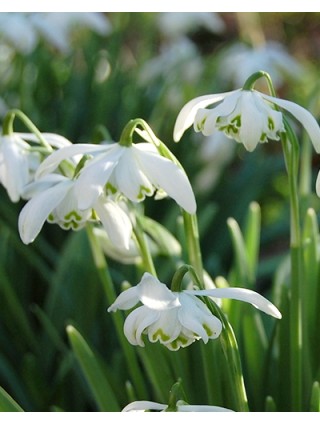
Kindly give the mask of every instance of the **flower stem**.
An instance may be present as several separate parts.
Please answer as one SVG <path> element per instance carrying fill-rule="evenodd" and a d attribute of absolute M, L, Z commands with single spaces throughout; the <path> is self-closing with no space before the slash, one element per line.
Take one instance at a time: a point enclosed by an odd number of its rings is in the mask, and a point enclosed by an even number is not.
<path fill-rule="evenodd" d="M 202 288 L 199 289 L 204 289 L 204 278 L 202 258 L 200 246 L 199 237 L 197 218 L 196 214 L 190 214 L 183 210 L 184 227 L 185 231 L 186 241 L 188 252 L 189 259 L 189 263 L 192 265 L 195 270 L 196 274 L 199 277 Z"/>
<path fill-rule="evenodd" d="M 135 350 L 133 348 L 126 339 L 123 332 L 123 316 L 119 314 L 113 314 L 112 317 L 123 352 L 126 359 L 130 375 L 137 394 L 140 398 L 144 398 L 148 395 L 145 387 L 144 382 L 138 362 Z M 106 260 L 100 245 L 95 236 L 92 225 L 88 224 L 87 227 L 87 233 L 95 265 L 104 290 L 108 304 L 110 304 L 115 300 L 116 294 Z"/>
<path fill-rule="evenodd" d="M 302 289 L 303 267 L 301 239 L 298 182 L 299 150 L 299 146 L 294 133 L 289 125 L 285 121 L 286 134 L 282 136 L 282 143 L 287 170 L 289 183 L 290 197 L 290 241 L 291 263 L 291 290 L 290 319 L 290 346 L 291 358 L 290 362 L 291 376 L 292 408 L 297 411 L 301 411 L 302 407 L 302 396 L 303 392 L 302 383 L 302 361 L 303 357 L 302 350 L 302 323 L 303 313 L 302 309 L 303 303 L 302 297 L 303 293 Z"/>
<path fill-rule="evenodd" d="M 39 130 L 27 116 L 21 111 L 17 109 L 11 109 L 6 115 L 3 122 L 3 135 L 9 135 L 13 133 L 13 123 L 16 116 L 18 116 L 22 122 L 26 125 L 27 128 L 38 137 L 40 144 L 50 152 L 52 152 L 52 148 L 47 142 Z"/>
<path fill-rule="evenodd" d="M 143 261 L 144 270 L 147 271 L 156 277 L 157 273 L 155 269 L 152 257 L 148 246 L 146 240 L 140 221 L 138 217 L 136 217 L 136 224 L 133 229 L 134 234 L 136 238 L 140 251 L 141 256 Z"/>

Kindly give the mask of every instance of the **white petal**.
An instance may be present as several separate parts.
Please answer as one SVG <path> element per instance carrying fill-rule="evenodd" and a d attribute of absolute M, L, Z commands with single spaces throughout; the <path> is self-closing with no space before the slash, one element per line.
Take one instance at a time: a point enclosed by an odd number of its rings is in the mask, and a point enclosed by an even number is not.
<path fill-rule="evenodd" d="M 129 342 L 133 345 L 138 345 L 144 347 L 144 343 L 141 336 L 144 331 L 153 323 L 158 320 L 160 313 L 154 310 L 152 310 L 144 306 L 141 306 L 130 313 L 126 319 L 124 325 L 124 333 Z"/>
<path fill-rule="evenodd" d="M 149 410 L 157 410 L 161 411 L 167 408 L 168 407 L 167 405 L 149 401 L 136 401 L 126 405 L 122 411 L 123 412 L 139 412 Z"/>
<path fill-rule="evenodd" d="M 262 94 L 262 97 L 279 106 L 287 111 L 291 114 L 300 122 L 307 132 L 315 149 L 317 153 L 320 153 L 320 128 L 316 120 L 313 116 L 308 110 L 293 102 L 281 99 L 276 98 Z"/>
<path fill-rule="evenodd" d="M 74 144 L 74 145 L 62 147 L 48 156 L 41 164 L 38 169 L 35 177 L 36 179 L 42 176 L 42 175 L 50 173 L 55 170 L 62 161 L 77 155 L 82 154 L 88 154 L 92 153 L 103 152 L 108 149 L 109 149 L 111 145 L 107 146 L 102 145 L 82 144 Z"/>
<path fill-rule="evenodd" d="M 75 186 L 75 192 L 78 198 L 78 203 L 79 209 L 85 209 L 93 207 L 99 196 L 103 193 L 104 187 L 108 181 L 114 169 L 117 165 L 120 158 L 126 148 L 114 143 L 112 147 L 107 153 L 100 155 L 96 159 L 89 161 L 81 171 L 80 175 L 77 180 Z"/>
<path fill-rule="evenodd" d="M 94 207 L 109 237 L 113 244 L 121 249 L 129 250 L 131 237 L 132 233 L 132 225 L 130 220 L 128 216 L 122 209 L 119 205 L 112 201 L 104 198 L 100 199 L 100 197 L 94 206 Z"/>
<path fill-rule="evenodd" d="M 171 309 L 162 311 L 159 318 L 156 322 L 149 326 L 148 331 L 148 335 L 150 342 L 155 342 L 159 340 L 162 344 L 169 344 L 176 339 L 179 335 L 181 331 L 181 325 L 178 319 L 178 308 L 174 308 L 176 309 Z"/>
<path fill-rule="evenodd" d="M 178 314 L 181 325 L 187 329 L 191 331 L 203 339 L 204 342 L 207 343 L 209 339 L 217 338 L 220 334 L 222 330 L 222 325 L 219 319 L 213 315 L 203 302 L 199 300 L 195 297 L 185 293 L 188 291 L 183 291 L 179 297 L 181 303 L 181 307 Z M 208 335 L 208 329 L 211 332 Z"/>
<path fill-rule="evenodd" d="M 145 149 L 145 144 L 142 143 L 135 146 L 136 150 L 138 153 L 139 163 L 142 169 L 151 182 L 158 188 L 161 188 L 185 210 L 190 214 L 194 214 L 196 211 L 196 200 L 190 183 L 186 174 L 179 166 L 168 159 L 163 157 L 156 151 L 153 152 Z"/>
<path fill-rule="evenodd" d="M 227 96 L 237 91 L 237 90 L 225 93 L 209 95 L 201 96 L 194 99 L 190 101 L 183 107 L 179 113 L 175 123 L 173 135 L 174 141 L 178 142 L 181 138 L 183 134 L 193 123 L 198 109 L 203 108 L 211 104 L 213 104 L 222 100 Z"/>
<path fill-rule="evenodd" d="M 320 173 L 319 171 L 316 181 L 316 192 L 319 198 L 320 196 Z"/>
<path fill-rule="evenodd" d="M 39 233 L 44 223 L 50 214 L 63 199 L 67 194 L 73 183 L 72 181 L 67 180 L 52 187 L 45 191 L 34 196 L 23 208 L 20 213 L 18 223 L 19 231 L 22 241 L 26 244 L 33 242 L 33 241 Z"/>
<path fill-rule="evenodd" d="M 138 162 L 135 154 L 136 150 L 134 146 L 124 149 L 123 154 L 114 172 L 115 184 L 119 191 L 123 193 L 127 198 L 133 202 L 142 201 L 146 195 L 153 195 L 154 189 L 152 185 L 141 169 Z"/>
<path fill-rule="evenodd" d="M 72 144 L 72 142 L 60 135 L 53 133 L 41 133 L 41 134 L 48 144 L 52 146 L 57 148 L 61 148 L 65 146 L 68 146 Z M 39 143 L 39 138 L 33 133 L 14 133 L 23 139 L 29 141 L 31 141 Z"/>
<path fill-rule="evenodd" d="M 118 310 L 126 310 L 130 309 L 136 305 L 139 301 L 139 298 L 137 286 L 134 286 L 122 292 L 117 298 L 113 304 L 109 307 L 107 311 L 110 312 L 114 312 Z"/>
<path fill-rule="evenodd" d="M 221 407 L 214 406 L 208 405 L 193 405 L 181 404 L 178 400 L 177 405 L 177 411 L 180 412 L 235 412 L 231 410 Z"/>
<path fill-rule="evenodd" d="M 282 316 L 278 309 L 269 301 L 261 295 L 251 290 L 244 288 L 214 288 L 216 289 L 206 290 L 184 291 L 184 292 L 192 295 L 207 296 L 211 296 L 217 298 L 224 298 L 238 300 L 250 303 L 251 304 L 258 309 L 278 319 L 280 319 Z"/>
<path fill-rule="evenodd" d="M 5 165 L 5 181 L 2 182 L 5 187 L 12 202 L 16 202 L 19 200 L 24 186 L 28 183 L 29 179 L 28 161 L 27 152 L 22 151 L 15 142 L 15 139 L 5 135 L 2 139 L 2 148 L 3 158 Z"/>
<path fill-rule="evenodd" d="M 243 92 L 241 99 L 241 125 L 239 131 L 239 138 L 249 152 L 252 152 L 256 147 L 259 142 L 264 131 L 264 123 L 268 121 L 268 117 L 259 112 L 254 101 L 254 99 L 251 92 Z"/>
<path fill-rule="evenodd" d="M 149 273 L 145 272 L 140 282 L 137 286 L 139 295 L 139 299 L 143 304 L 151 309 L 158 310 L 165 310 L 181 306 L 177 295 L 169 290 L 166 285 L 162 283 L 155 277 Z"/>
<path fill-rule="evenodd" d="M 24 187 L 22 194 L 24 199 L 29 199 L 36 195 L 37 194 L 44 191 L 57 184 L 63 181 L 70 180 L 65 177 L 59 174 L 50 174 L 38 179 L 38 180 L 28 184 Z"/>

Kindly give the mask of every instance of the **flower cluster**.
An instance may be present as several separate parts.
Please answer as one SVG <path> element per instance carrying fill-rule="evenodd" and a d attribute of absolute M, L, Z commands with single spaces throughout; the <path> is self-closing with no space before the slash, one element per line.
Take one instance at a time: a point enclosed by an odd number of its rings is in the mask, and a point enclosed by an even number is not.
<path fill-rule="evenodd" d="M 196 209 L 196 204 L 193 192 L 187 176 L 180 166 L 169 159 L 162 156 L 154 145 L 144 142 L 137 144 L 122 145 L 118 143 L 104 143 L 100 145 L 86 144 L 77 144 L 63 147 L 50 154 L 38 167 L 34 177 L 34 181 L 24 187 L 24 197 L 30 199 L 28 203 L 23 208 L 19 217 L 19 232 L 24 243 L 28 244 L 36 238 L 46 220 L 50 222 L 59 224 L 62 228 L 77 230 L 83 228 L 88 221 L 100 221 L 103 225 L 112 242 L 121 249 L 129 249 L 132 230 L 132 224 L 126 202 L 130 201 L 136 203 L 143 201 L 146 196 L 152 196 L 156 190 L 161 190 L 176 201 L 183 208 L 190 213 L 194 213 Z"/>

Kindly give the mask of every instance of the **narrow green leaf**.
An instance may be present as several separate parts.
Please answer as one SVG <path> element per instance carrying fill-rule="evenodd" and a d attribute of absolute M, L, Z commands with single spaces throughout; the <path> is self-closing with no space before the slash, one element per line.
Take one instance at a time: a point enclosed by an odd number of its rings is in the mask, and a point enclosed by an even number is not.
<path fill-rule="evenodd" d="M 312 388 L 310 406 L 310 412 L 320 412 L 320 386 L 318 381 L 315 381 L 313 384 Z"/>
<path fill-rule="evenodd" d="M 235 280 L 235 282 L 229 282 L 232 284 L 236 284 L 237 286 L 246 287 L 248 286 L 248 282 L 251 280 L 249 270 L 246 248 L 244 239 L 240 228 L 236 220 L 230 217 L 227 221 L 227 223 L 231 238 L 235 257 L 235 273 L 230 280 Z"/>
<path fill-rule="evenodd" d="M 247 216 L 247 220 L 244 232 L 244 237 L 247 255 L 247 258 L 250 276 L 253 284 L 254 277 L 256 273 L 259 254 L 260 241 L 261 221 L 261 210 L 259 204 L 256 202 L 252 202 L 249 206 L 249 210 Z"/>
<path fill-rule="evenodd" d="M 23 410 L 15 400 L 1 387 L 0 388 L 0 412 L 23 412 Z"/>
<path fill-rule="evenodd" d="M 112 389 L 103 372 L 93 352 L 87 343 L 78 331 L 73 326 L 69 325 L 67 327 L 67 333 L 74 353 L 79 363 L 83 373 L 93 394 L 100 411 L 104 411 L 108 412 L 115 411 L 120 411 L 120 407 Z"/>
<path fill-rule="evenodd" d="M 277 410 L 277 408 L 274 400 L 271 396 L 267 396 L 265 402 L 265 411 L 268 412 L 276 412 Z"/>

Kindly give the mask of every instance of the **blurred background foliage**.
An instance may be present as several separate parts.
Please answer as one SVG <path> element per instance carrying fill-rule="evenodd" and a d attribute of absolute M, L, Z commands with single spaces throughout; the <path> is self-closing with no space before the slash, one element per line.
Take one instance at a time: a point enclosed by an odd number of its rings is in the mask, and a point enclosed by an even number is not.
<path fill-rule="evenodd" d="M 117 141 L 125 124 L 132 118 L 143 118 L 176 156 L 185 168 L 196 193 L 202 250 L 205 268 L 212 277 L 229 275 L 234 264 L 234 254 L 227 224 L 228 217 L 233 217 L 241 226 L 245 225 L 249 205 L 254 201 L 260 205 L 262 214 L 261 241 L 255 289 L 266 295 L 272 289 L 276 270 L 282 267 L 288 252 L 289 236 L 289 210 L 287 202 L 288 189 L 281 148 L 276 142 L 258 146 L 254 153 L 248 153 L 233 141 L 208 140 L 188 130 L 179 144 L 174 144 L 172 136 L 174 123 L 180 109 L 190 99 L 205 94 L 234 90 L 253 72 L 264 68 L 274 80 L 279 97 L 297 102 L 319 117 L 319 74 L 320 42 L 319 13 L 215 13 L 185 15 L 154 13 L 123 13 L 100 13 L 107 23 L 108 31 L 102 32 L 76 21 L 68 34 L 67 47 L 63 49 L 39 32 L 32 46 L 25 49 L 0 26 L 0 75 L 1 117 L 8 109 L 19 108 L 44 132 L 60 133 L 74 143 L 83 142 L 97 143 L 105 139 Z M 103 371 L 111 382 L 122 407 L 130 400 L 123 390 L 126 386 L 127 376 L 100 282 L 94 267 L 85 231 L 74 233 L 64 231 L 54 225 L 47 224 L 35 242 L 25 247 L 18 236 L 17 221 L 23 202 L 12 204 L 1 186 L 0 203 L 0 292 L 1 296 L 0 331 L 0 385 L 27 411 L 94 411 L 98 408 L 71 349 L 66 332 L 66 325 L 74 324 L 97 354 Z M 169 200 L 158 202 L 148 199 L 145 203 L 145 214 L 158 221 L 182 243 L 181 219 L 175 205 Z M 139 273 L 135 267 L 109 259 L 111 273 L 119 289 L 122 281 L 127 280 L 134 284 L 139 281 Z M 314 156 L 311 183 L 304 193 L 305 199 L 319 212 L 319 201 L 314 195 L 315 176 L 320 166 L 319 157 Z M 162 280 L 173 274 L 172 265 L 164 255 L 159 255 L 155 260 Z M 269 43 L 277 43 L 276 53 L 269 54 Z M 203 404 L 198 387 L 194 401 Z M 26 131 L 18 122 L 14 125 L 16 131 Z M 20 28 L 20 41 L 29 35 Z M 2 12 L 1 21 L 12 18 Z M 34 14 L 21 14 L 26 21 Z M 149 400 L 155 398 L 151 388 Z M 258 401 L 255 407 L 262 408 Z"/>

